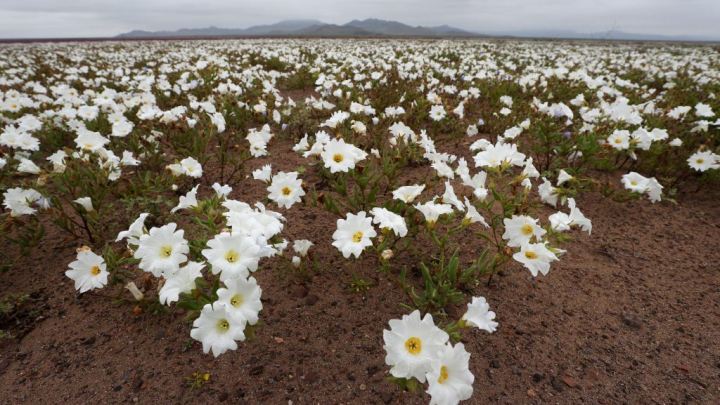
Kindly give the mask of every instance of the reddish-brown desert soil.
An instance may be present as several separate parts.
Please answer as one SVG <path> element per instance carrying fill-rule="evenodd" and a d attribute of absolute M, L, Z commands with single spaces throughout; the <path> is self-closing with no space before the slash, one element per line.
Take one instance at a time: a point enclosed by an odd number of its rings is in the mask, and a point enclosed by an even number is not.
<path fill-rule="evenodd" d="M 183 312 L 175 309 L 170 315 L 133 314 L 132 306 L 111 306 L 106 290 L 79 295 L 64 274 L 79 244 L 51 229 L 41 245 L 9 272 L 0 275 L 0 297 L 23 292 L 32 295 L 24 313 L 39 310 L 38 319 L 20 317 L 20 324 L 3 326 L 18 337 L 0 346 L 0 403 L 5 404 L 218 404 L 429 404 L 430 396 L 403 392 L 389 382 L 382 337 L 389 320 L 409 312 L 398 305 L 406 299 L 389 278 L 376 272 L 376 261 L 369 254 L 354 262 L 345 261 L 331 244 L 336 218 L 319 208 L 294 205 L 286 214 L 285 239 L 312 239 L 321 271 L 306 279 L 279 265 L 276 259 L 262 262 L 255 276 L 263 290 L 264 309 L 256 339 L 217 358 L 203 354 L 199 343 L 190 347 L 189 324 L 182 322 Z M 678 204 L 637 201 L 618 204 L 593 193 L 578 197 L 578 205 L 593 222 L 592 235 L 571 231 L 574 240 L 561 246 L 569 252 L 543 277 L 534 278 L 516 262 L 491 281 L 478 286 L 474 295 L 486 296 L 501 325 L 494 335 L 474 329 L 463 334 L 467 350 L 472 354 L 470 368 L 475 375 L 474 396 L 466 404 L 720 404 L 720 220 L 719 191 L 710 187 L 693 194 L 694 185 L 678 196 Z M 271 161 L 274 170 L 290 171 L 308 162 L 289 151 L 290 143 L 281 141 L 271 147 L 271 157 L 254 160 L 246 173 Z M 263 183 L 248 179 L 237 184 L 230 197 L 253 203 L 267 196 Z M 366 296 L 345 292 L 353 273 L 375 283 Z M 212 374 L 207 385 L 191 392 L 185 378 L 196 372 Z M 310 170 L 302 177 L 309 182 L 317 181 Z M 471 241 L 463 241 L 465 250 L 476 249 Z M 547 207 L 542 221 L 553 211 Z"/>

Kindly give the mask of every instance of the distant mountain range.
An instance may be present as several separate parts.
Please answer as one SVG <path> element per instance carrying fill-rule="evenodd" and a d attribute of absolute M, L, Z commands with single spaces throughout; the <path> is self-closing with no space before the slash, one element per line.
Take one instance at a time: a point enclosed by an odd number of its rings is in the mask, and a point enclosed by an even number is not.
<path fill-rule="evenodd" d="M 355 20 L 343 25 L 327 24 L 317 20 L 289 20 L 269 25 L 254 26 L 243 29 L 231 29 L 214 27 L 195 29 L 182 29 L 175 31 L 157 31 L 153 32 L 138 30 L 118 35 L 117 38 L 159 38 L 182 37 L 231 37 L 254 36 L 301 36 L 334 37 L 366 37 L 375 36 L 390 37 L 394 36 L 407 37 L 484 37 L 485 35 L 447 26 L 431 27 L 415 27 L 398 22 L 375 19 L 367 19 L 363 21 Z"/>
<path fill-rule="evenodd" d="M 327 24 L 317 20 L 288 20 L 268 25 L 260 25 L 242 29 L 236 29 L 212 27 L 206 28 L 184 29 L 173 31 L 148 31 L 136 30 L 118 35 L 116 38 L 186 38 L 209 37 L 331 37 L 418 37 L 435 38 L 439 37 L 450 38 L 508 37 L 527 38 L 572 39 L 664 41 L 701 41 L 714 42 L 720 39 L 700 36 L 677 36 L 642 34 L 636 34 L 613 30 L 608 32 L 582 33 L 566 30 L 523 30 L 481 33 L 457 28 L 446 25 L 433 27 L 411 26 L 399 22 L 376 19 L 368 19 L 361 21 L 355 20 L 343 25 Z"/>

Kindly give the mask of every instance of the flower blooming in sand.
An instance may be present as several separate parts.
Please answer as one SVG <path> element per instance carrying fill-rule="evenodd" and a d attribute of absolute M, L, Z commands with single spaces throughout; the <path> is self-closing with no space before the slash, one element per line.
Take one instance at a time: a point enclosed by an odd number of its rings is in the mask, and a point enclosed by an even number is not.
<path fill-rule="evenodd" d="M 397 189 L 392 192 L 393 198 L 409 203 L 413 202 L 415 198 L 421 194 L 425 187 L 425 185 L 415 185 L 411 186 L 407 186 L 401 187 Z"/>
<path fill-rule="evenodd" d="M 704 151 L 700 152 L 697 152 L 688 158 L 687 162 L 692 169 L 703 172 L 709 169 L 715 169 L 720 168 L 720 155 L 715 154 L 710 151 Z"/>
<path fill-rule="evenodd" d="M 326 168 L 329 168 L 331 173 L 342 172 L 346 172 L 354 168 L 357 162 L 363 160 L 367 157 L 367 153 L 360 149 L 350 144 L 345 143 L 344 139 L 332 139 L 324 146 L 324 150 L 321 154 L 321 158 L 323 159 Z"/>
<path fill-rule="evenodd" d="M 182 267 L 174 274 L 166 280 L 159 292 L 159 297 L 160 303 L 168 305 L 179 300 L 179 293 L 188 293 L 196 288 L 195 280 L 202 277 L 201 269 L 205 266 L 203 263 L 189 261 L 186 265 Z"/>
<path fill-rule="evenodd" d="M 302 180 L 297 178 L 297 172 L 292 172 L 288 173 L 280 172 L 272 177 L 272 182 L 267 189 L 269 192 L 269 198 L 277 203 L 278 206 L 290 209 L 293 204 L 301 201 L 301 197 L 306 194 L 302 188 Z"/>
<path fill-rule="evenodd" d="M 469 367 L 470 354 L 465 349 L 463 343 L 457 343 L 453 348 L 448 342 L 439 352 L 436 358 L 431 361 L 431 370 L 427 373 L 428 387 L 427 393 L 431 395 L 430 405 L 456 405 L 460 401 L 469 399 L 472 396 L 473 390 L 474 375 L 470 372 Z"/>
<path fill-rule="evenodd" d="M 539 221 L 528 216 L 523 216 L 513 215 L 511 219 L 505 218 L 504 221 L 505 231 L 502 237 L 508 240 L 508 246 L 513 247 L 519 247 L 524 243 L 529 242 L 533 236 L 540 238 L 547 232 L 536 223 Z"/>
<path fill-rule="evenodd" d="M 220 279 L 224 282 L 232 278 L 238 277 L 247 278 L 250 271 L 256 271 L 261 257 L 261 248 L 254 237 L 237 232 L 224 232 L 217 235 L 212 239 L 207 242 L 208 249 L 202 250 L 202 254 L 212 266 L 212 273 L 217 274 L 221 272 Z"/>
<path fill-rule="evenodd" d="M 75 288 L 82 293 L 95 288 L 102 288 L 107 282 L 108 273 L 106 270 L 106 265 L 103 258 L 86 248 L 80 251 L 77 255 L 77 260 L 69 264 L 70 270 L 64 272 L 67 276 L 75 281 Z"/>
<path fill-rule="evenodd" d="M 176 230 L 177 226 L 174 222 L 160 227 L 150 229 L 149 233 L 142 235 L 139 239 L 139 246 L 133 257 L 141 260 L 139 267 L 143 270 L 150 272 L 156 277 L 163 276 L 167 278 L 173 275 L 179 268 L 180 264 L 186 262 L 189 251 L 188 243 L 184 238 L 184 230 Z"/>
<path fill-rule="evenodd" d="M 434 226 L 440 215 L 449 214 L 453 212 L 452 206 L 448 204 L 437 204 L 431 201 L 421 204 L 417 204 L 414 206 L 418 211 L 422 212 L 426 220 L 430 227 Z"/>
<path fill-rule="evenodd" d="M 36 209 L 30 207 L 30 203 L 37 201 L 42 198 L 42 195 L 33 189 L 23 189 L 18 187 L 7 190 L 3 195 L 3 205 L 7 208 L 11 210 L 10 217 L 16 217 L 24 215 L 30 215 L 36 212 Z"/>
<path fill-rule="evenodd" d="M 425 382 L 427 373 L 432 370 L 431 361 L 436 358 L 438 353 L 449 339 L 448 334 L 434 325 L 432 315 L 427 314 L 421 320 L 420 311 L 416 310 L 409 315 L 404 315 L 401 320 L 389 320 L 390 330 L 383 330 L 384 346 L 386 353 L 386 363 L 392 367 L 390 371 L 393 376 L 399 378 L 415 378 L 421 382 Z"/>
<path fill-rule="evenodd" d="M 404 218 L 382 207 L 375 207 L 370 212 L 373 216 L 373 224 L 379 224 L 382 229 L 391 229 L 397 236 L 404 237 L 407 235 L 408 231 Z"/>
<path fill-rule="evenodd" d="M 175 212 L 180 209 L 196 207 L 198 203 L 196 196 L 199 185 L 197 185 L 184 196 L 180 196 L 179 200 L 179 204 L 170 211 Z"/>
<path fill-rule="evenodd" d="M 204 306 L 199 317 L 193 323 L 194 329 L 191 330 L 191 337 L 203 343 L 203 352 L 207 354 L 211 349 L 214 356 L 216 357 L 224 353 L 228 350 L 236 350 L 238 346 L 236 341 L 245 341 L 244 329 L 245 324 L 234 319 L 228 312 L 225 305 L 218 302 Z"/>
<path fill-rule="evenodd" d="M 261 300 L 262 291 L 254 277 L 245 278 L 240 277 L 225 281 L 226 288 L 221 288 L 217 291 L 219 303 L 224 304 L 228 313 L 236 322 L 244 324 L 255 325 L 258 321 L 258 315 L 263 307 Z"/>
<path fill-rule="evenodd" d="M 139 246 L 139 239 L 144 233 L 144 220 L 148 217 L 149 213 L 142 213 L 130 226 L 128 230 L 120 232 L 117 237 L 116 242 L 121 240 L 127 238 L 127 245 Z"/>
<path fill-rule="evenodd" d="M 462 319 L 465 320 L 467 325 L 473 326 L 491 333 L 496 331 L 498 324 L 499 323 L 494 321 L 496 314 L 492 311 L 488 310 L 490 309 L 489 305 L 484 297 L 473 297 L 471 302 L 467 304 L 467 312 L 463 315 Z"/>
<path fill-rule="evenodd" d="M 181 160 L 180 165 L 182 172 L 188 176 L 195 178 L 201 178 L 203 173 L 202 167 L 198 161 L 191 157 Z"/>
<path fill-rule="evenodd" d="M 521 251 L 514 254 L 513 258 L 524 265 L 531 273 L 535 278 L 539 272 L 546 276 L 550 268 L 550 262 L 559 260 L 555 254 L 547 248 L 545 243 L 524 243 L 522 246 Z"/>
<path fill-rule="evenodd" d="M 303 257 L 307 256 L 308 252 L 309 249 L 314 245 L 311 241 L 307 240 L 296 240 L 293 245 L 293 248 L 295 252 L 299 254 Z"/>
<path fill-rule="evenodd" d="M 347 213 L 347 219 L 338 219 L 337 224 L 337 229 L 332 236 L 334 240 L 333 245 L 339 249 L 345 258 L 349 258 L 353 254 L 357 259 L 365 248 L 372 245 L 371 238 L 376 236 L 376 232 L 371 223 L 372 219 L 366 216 L 366 212 L 362 211 L 357 214 Z"/>

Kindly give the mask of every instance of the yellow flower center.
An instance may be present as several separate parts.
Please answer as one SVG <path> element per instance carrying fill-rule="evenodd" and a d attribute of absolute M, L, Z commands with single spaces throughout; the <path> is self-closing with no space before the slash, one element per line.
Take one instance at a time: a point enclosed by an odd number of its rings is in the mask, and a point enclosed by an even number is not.
<path fill-rule="evenodd" d="M 91 148 L 94 146 L 90 143 L 86 143 L 85 146 L 87 148 Z"/>
<path fill-rule="evenodd" d="M 408 352 L 413 355 L 416 355 L 420 353 L 422 349 L 422 345 L 420 339 L 416 337 L 410 337 L 405 343 L 405 347 Z"/>
<path fill-rule="evenodd" d="M 230 326 L 229 322 L 225 319 L 220 319 L 217 325 L 218 332 L 224 333 L 228 331 Z"/>
<path fill-rule="evenodd" d="M 538 258 L 538 255 L 534 252 L 530 251 L 526 251 L 528 252 L 525 252 L 525 256 L 528 260 L 529 259 L 533 260 Z"/>
<path fill-rule="evenodd" d="M 357 243 L 361 242 L 363 235 L 364 234 L 360 231 L 359 231 L 353 235 L 353 242 Z"/>
<path fill-rule="evenodd" d="M 704 163 L 704 159 L 697 159 L 697 164 L 702 164 Z"/>
<path fill-rule="evenodd" d="M 615 141 L 615 143 L 619 144 L 623 142 L 622 141 L 620 138 L 616 138 Z"/>
<path fill-rule="evenodd" d="M 165 258 L 169 258 L 171 256 L 172 252 L 172 247 L 170 246 L 162 246 L 160 250 L 160 256 Z"/>
<path fill-rule="evenodd" d="M 533 226 L 529 224 L 525 224 L 521 229 L 521 232 L 526 235 L 529 236 L 533 234 Z"/>
<path fill-rule="evenodd" d="M 16 104 L 12 104 L 11 107 L 13 109 L 17 108 L 19 106 Z"/>
<path fill-rule="evenodd" d="M 287 187 L 286 187 L 281 190 L 283 196 L 289 196 L 291 193 L 291 189 Z"/>
<path fill-rule="evenodd" d="M 91 273 L 96 276 L 96 275 L 100 274 L 100 270 L 99 266 L 93 266 L 91 269 Z"/>
<path fill-rule="evenodd" d="M 343 155 L 341 154 L 336 154 L 333 156 L 333 160 L 337 163 L 339 163 L 343 161 L 344 159 Z"/>
<path fill-rule="evenodd" d="M 242 295 L 241 294 L 237 294 L 230 299 L 230 303 L 233 307 L 237 308 L 243 304 L 244 300 Z"/>
<path fill-rule="evenodd" d="M 438 383 L 443 383 L 447 380 L 449 376 L 447 367 L 443 366 L 442 366 L 440 370 L 440 375 L 438 379 Z"/>
<path fill-rule="evenodd" d="M 637 186 L 638 183 L 635 181 L 631 181 L 630 183 L 632 184 L 630 185 Z"/>
<path fill-rule="evenodd" d="M 229 250 L 226 254 L 225 257 L 226 261 L 230 263 L 236 263 L 239 258 L 239 253 L 233 250 Z"/>

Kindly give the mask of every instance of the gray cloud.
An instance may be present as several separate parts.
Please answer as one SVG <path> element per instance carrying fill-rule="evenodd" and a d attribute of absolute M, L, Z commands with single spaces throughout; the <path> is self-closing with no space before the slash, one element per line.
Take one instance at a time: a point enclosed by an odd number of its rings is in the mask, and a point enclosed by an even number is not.
<path fill-rule="evenodd" d="M 274 23 L 286 19 L 317 19 L 328 23 L 343 24 L 353 19 L 377 18 L 395 20 L 412 25 L 437 25 L 446 24 L 476 32 L 494 32 L 529 29 L 573 30 L 580 32 L 601 32 L 613 29 L 636 33 L 671 35 L 694 35 L 720 38 L 720 29 L 717 22 L 720 15 L 720 3 L 716 0 L 446 0 L 302 0 L 264 0 L 259 1 L 207 0 L 200 1 L 178 0 L 33 0 L 17 1 L 0 0 L 0 38 L 75 37 L 111 36 L 136 29 L 153 31 L 208 27 L 212 25 L 227 28 L 243 28 L 254 25 Z"/>

